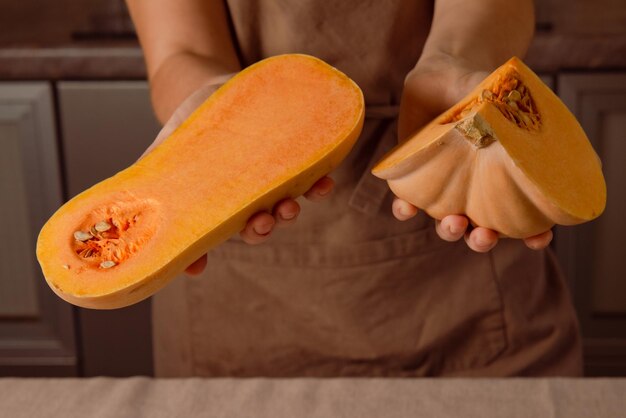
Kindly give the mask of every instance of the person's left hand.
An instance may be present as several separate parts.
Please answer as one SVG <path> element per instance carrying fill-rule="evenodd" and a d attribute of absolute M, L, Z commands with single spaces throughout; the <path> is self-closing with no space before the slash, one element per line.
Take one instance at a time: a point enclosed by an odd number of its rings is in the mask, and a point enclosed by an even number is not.
<path fill-rule="evenodd" d="M 476 70 L 466 63 L 462 63 L 449 56 L 445 56 L 421 62 L 406 76 L 401 104 L 398 127 L 398 135 L 401 141 L 460 100 L 488 75 L 488 72 Z M 450 215 L 436 221 L 436 230 L 441 239 L 448 241 L 457 241 L 464 237 L 468 247 L 477 252 L 488 252 L 497 245 L 499 235 L 497 231 L 479 226 L 471 228 L 467 217 L 462 215 Z M 418 213 L 418 208 L 403 199 L 395 198 L 392 205 L 392 210 L 395 217 L 402 221 L 410 219 Z M 539 250 L 548 246 L 552 239 L 552 230 L 526 238 L 523 242 L 531 249 Z"/>

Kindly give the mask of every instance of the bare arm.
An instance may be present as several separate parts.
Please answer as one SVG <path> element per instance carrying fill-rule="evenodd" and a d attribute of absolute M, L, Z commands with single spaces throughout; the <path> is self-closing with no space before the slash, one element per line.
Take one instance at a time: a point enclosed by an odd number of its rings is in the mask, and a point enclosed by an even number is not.
<path fill-rule="evenodd" d="M 407 76 L 403 98 L 403 111 L 400 116 L 399 134 L 402 139 L 460 99 L 485 76 L 484 72 L 490 72 L 514 55 L 522 57 L 525 53 L 532 38 L 534 25 L 534 8 L 532 0 L 437 0 L 435 4 L 435 9 L 431 29 L 422 54 L 415 67 Z"/>
<path fill-rule="evenodd" d="M 533 35 L 534 27 L 534 5 L 532 0 L 436 0 L 432 26 L 420 62 L 446 57 L 458 60 L 470 69 L 491 71 L 514 55 L 523 56 L 527 50 Z"/>
<path fill-rule="evenodd" d="M 185 1 L 159 0 L 126 0 L 145 56 L 151 90 L 153 106 L 159 120 L 164 124 L 185 98 L 204 85 L 210 84 L 226 74 L 240 70 L 240 66 L 229 31 L 226 11 L 222 0 Z"/>

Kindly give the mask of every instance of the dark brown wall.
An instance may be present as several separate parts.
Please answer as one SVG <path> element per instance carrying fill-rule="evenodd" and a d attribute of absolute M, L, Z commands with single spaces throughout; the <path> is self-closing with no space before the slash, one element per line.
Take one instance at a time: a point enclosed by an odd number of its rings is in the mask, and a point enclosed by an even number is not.
<path fill-rule="evenodd" d="M 128 26 L 125 16 L 125 6 L 123 0 L 0 0 L 0 45 L 16 45 L 33 44 L 37 45 L 64 44 L 72 41 L 72 32 L 83 31 L 104 26 Z M 556 33 L 577 35 L 613 35 L 626 33 L 626 5 L 623 0 L 535 0 L 538 22 L 549 24 Z"/>
<path fill-rule="evenodd" d="M 609 35 L 626 34 L 626 3 L 622 0 L 535 0 L 537 21 L 551 23 L 554 32 L 562 34 L 573 35 Z"/>
<path fill-rule="evenodd" d="M 0 46 L 50 46 L 68 44 L 74 40 L 72 35 L 76 32 L 89 32 L 102 27 L 109 28 L 114 27 L 127 29 L 130 25 L 127 16 L 124 0 L 0 0 Z"/>

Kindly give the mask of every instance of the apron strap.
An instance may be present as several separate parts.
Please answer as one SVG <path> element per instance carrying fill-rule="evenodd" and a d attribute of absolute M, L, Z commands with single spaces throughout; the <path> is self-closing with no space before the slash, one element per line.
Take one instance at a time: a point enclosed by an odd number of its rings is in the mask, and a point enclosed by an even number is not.
<path fill-rule="evenodd" d="M 396 119 L 398 115 L 399 106 L 367 106 L 365 114 L 365 118 L 389 120 L 388 126 L 381 137 L 371 158 L 359 180 L 349 200 L 349 206 L 354 209 L 367 215 L 373 216 L 377 214 L 381 208 L 382 204 L 390 190 L 386 182 L 378 178 L 371 174 L 371 170 L 384 154 L 393 148 L 397 143 L 397 128 Z"/>

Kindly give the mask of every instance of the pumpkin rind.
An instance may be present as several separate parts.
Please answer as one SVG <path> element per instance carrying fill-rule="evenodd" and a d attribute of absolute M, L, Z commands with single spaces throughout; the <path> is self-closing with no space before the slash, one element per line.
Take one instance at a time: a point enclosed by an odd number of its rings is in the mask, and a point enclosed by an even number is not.
<path fill-rule="evenodd" d="M 373 174 L 388 181 L 390 187 L 397 196 L 424 210 L 437 220 L 452 214 L 466 214 L 473 224 L 493 229 L 508 237 L 525 238 L 544 232 L 555 224 L 570 225 L 586 222 L 599 216 L 604 209 L 606 201 L 606 187 L 599 159 L 580 125 L 559 98 L 527 67 L 518 58 L 512 58 L 483 81 L 467 96 L 410 138 L 390 151 L 373 169 Z M 509 80 L 512 73 L 529 92 L 537 118 L 524 125 L 519 115 L 512 116 L 498 104 L 488 100 L 481 100 L 485 92 L 497 91 L 503 80 Z"/>
<path fill-rule="evenodd" d="M 130 167 L 92 187 L 70 200 L 54 214 L 41 230 L 37 245 L 37 256 L 48 284 L 57 295 L 69 302 L 82 307 L 108 309 L 130 305 L 152 295 L 199 257 L 243 228 L 248 218 L 260 210 L 270 210 L 279 199 L 301 196 L 318 179 L 338 166 L 356 142 L 362 128 L 364 115 L 363 95 L 358 86 L 342 73 L 316 58 L 299 54 L 291 54 L 269 58 L 252 65 L 231 79 L 198 108 L 170 137 Z M 73 235 L 77 232 L 99 234 L 92 242 L 77 240 Z M 92 228 L 106 229 L 106 224 L 111 224 L 109 230 L 100 232 Z"/>

